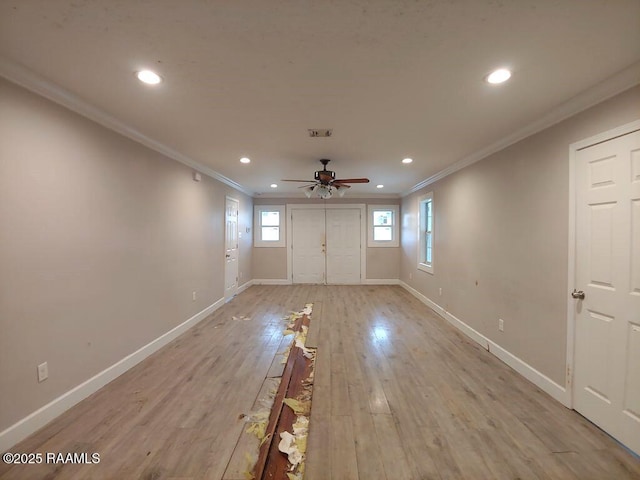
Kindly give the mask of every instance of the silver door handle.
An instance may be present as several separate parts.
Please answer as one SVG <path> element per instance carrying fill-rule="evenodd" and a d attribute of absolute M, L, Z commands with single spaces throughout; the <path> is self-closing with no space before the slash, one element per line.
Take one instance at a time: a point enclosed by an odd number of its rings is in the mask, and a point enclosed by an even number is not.
<path fill-rule="evenodd" d="M 582 301 L 585 297 L 585 293 L 582 291 L 577 291 L 575 288 L 571 294 L 572 297 L 576 299 L 581 299 Z"/>

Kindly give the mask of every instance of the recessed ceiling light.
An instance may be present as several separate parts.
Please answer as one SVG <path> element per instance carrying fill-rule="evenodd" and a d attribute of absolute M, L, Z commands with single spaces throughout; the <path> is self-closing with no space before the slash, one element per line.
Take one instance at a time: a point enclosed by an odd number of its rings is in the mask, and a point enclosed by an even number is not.
<path fill-rule="evenodd" d="M 376 184 L 376 188 L 380 189 L 384 187 L 384 185 L 380 184 L 378 184 L 377 186 Z"/>
<path fill-rule="evenodd" d="M 511 76 L 511 72 L 507 69 L 497 69 L 487 76 L 486 79 L 487 83 L 496 84 L 502 83 L 508 80 Z"/>
<path fill-rule="evenodd" d="M 413 159 L 409 158 L 404 158 L 402 161 L 402 163 L 407 164 L 409 164 L 413 162 Z"/>
<path fill-rule="evenodd" d="M 158 84 L 163 80 L 160 76 L 154 72 L 149 70 L 137 71 L 136 75 L 139 80 L 144 83 L 152 85 Z"/>
<path fill-rule="evenodd" d="M 274 183 L 269 186 L 272 188 L 277 188 L 278 186 L 278 185 Z"/>
<path fill-rule="evenodd" d="M 251 162 L 251 160 L 247 157 L 242 157 L 240 160 L 241 163 L 247 164 Z"/>

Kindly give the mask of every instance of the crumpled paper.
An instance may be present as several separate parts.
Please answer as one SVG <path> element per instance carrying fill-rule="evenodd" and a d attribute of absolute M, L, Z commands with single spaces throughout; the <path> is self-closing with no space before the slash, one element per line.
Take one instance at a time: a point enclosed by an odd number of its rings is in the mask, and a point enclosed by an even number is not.
<path fill-rule="evenodd" d="M 313 358 L 314 350 L 310 349 L 305 346 L 306 340 L 307 331 L 307 327 L 302 326 L 302 332 L 297 332 L 294 341 L 295 346 L 301 349 L 303 353 L 303 356 L 310 359 Z"/>
<path fill-rule="evenodd" d="M 298 416 L 296 421 L 293 425 L 293 434 L 289 432 L 285 431 L 280 434 L 281 440 L 278 446 L 280 452 L 284 453 L 287 455 L 289 463 L 293 466 L 294 469 L 303 461 L 306 451 L 309 419 L 304 416 Z"/>

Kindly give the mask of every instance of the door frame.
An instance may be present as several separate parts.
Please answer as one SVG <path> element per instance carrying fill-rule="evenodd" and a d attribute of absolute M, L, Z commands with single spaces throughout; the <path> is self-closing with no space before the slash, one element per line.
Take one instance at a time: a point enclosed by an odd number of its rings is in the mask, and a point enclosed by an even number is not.
<path fill-rule="evenodd" d="M 640 119 L 587 138 L 571 144 L 569 148 L 569 213 L 568 250 L 568 281 L 566 293 L 567 299 L 567 337 L 565 383 L 565 405 L 570 408 L 574 408 L 574 393 L 573 376 L 575 361 L 575 337 L 576 331 L 575 300 L 570 297 L 570 292 L 575 288 L 576 258 L 576 192 L 575 177 L 577 152 L 597 144 L 640 130 Z"/>
<path fill-rule="evenodd" d="M 286 228 L 287 242 L 287 276 L 288 284 L 293 284 L 292 255 L 292 214 L 293 210 L 324 209 L 322 210 L 339 209 L 360 209 L 360 270 L 361 284 L 366 283 L 366 260 L 367 238 L 367 225 L 366 204 L 333 204 L 329 205 L 321 204 L 287 204 L 286 207 L 287 230 Z"/>
<path fill-rule="evenodd" d="M 235 288 L 230 296 L 228 293 L 226 287 L 227 271 L 226 250 L 227 228 L 227 221 L 226 217 L 227 213 L 227 205 L 229 201 L 235 202 L 238 208 L 238 217 L 239 219 L 240 205 L 240 201 L 233 197 L 227 195 L 225 196 L 224 211 L 224 223 L 223 262 L 224 267 L 223 282 L 223 295 L 225 303 L 234 298 L 238 291 L 239 287 L 239 280 L 236 280 Z M 235 236 L 237 244 L 236 248 L 237 252 L 236 268 L 237 278 L 239 278 L 239 222 L 236 220 L 236 229 Z"/>

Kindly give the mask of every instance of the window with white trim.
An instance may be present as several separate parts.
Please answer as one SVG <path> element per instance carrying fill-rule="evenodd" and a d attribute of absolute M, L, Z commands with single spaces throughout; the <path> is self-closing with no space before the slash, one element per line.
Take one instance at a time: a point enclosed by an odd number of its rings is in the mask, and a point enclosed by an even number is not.
<path fill-rule="evenodd" d="M 418 199 L 419 215 L 418 248 L 418 269 L 425 271 L 429 273 L 433 273 L 434 240 L 434 214 L 433 193 L 429 192 Z"/>
<path fill-rule="evenodd" d="M 285 231 L 284 227 L 285 223 L 285 205 L 279 205 L 273 206 L 267 205 L 256 205 L 254 208 L 254 230 L 255 234 L 254 243 L 254 247 L 286 247 Z"/>
<path fill-rule="evenodd" d="M 368 234 L 368 247 L 399 247 L 399 227 L 398 223 L 399 211 L 399 205 L 368 205 L 368 212 L 369 223 Z"/>

